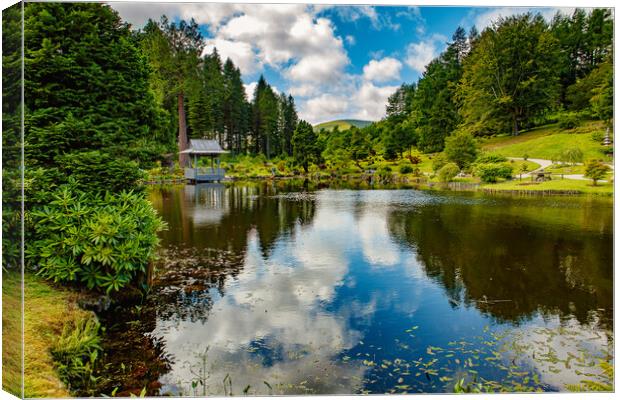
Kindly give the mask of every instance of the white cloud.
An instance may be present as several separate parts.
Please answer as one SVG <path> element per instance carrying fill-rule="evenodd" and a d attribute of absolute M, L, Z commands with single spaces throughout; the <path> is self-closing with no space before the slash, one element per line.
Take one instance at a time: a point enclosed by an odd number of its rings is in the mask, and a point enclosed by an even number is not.
<path fill-rule="evenodd" d="M 412 43 L 407 47 L 406 64 L 416 71 L 421 73 L 425 71 L 426 65 L 442 51 L 445 45 L 447 38 L 442 35 L 433 35 L 431 37 L 416 43 Z"/>
<path fill-rule="evenodd" d="M 350 35 L 348 35 L 345 37 L 345 41 L 350 45 L 355 45 L 356 41 L 354 36 Z"/>
<path fill-rule="evenodd" d="M 289 92 L 292 96 L 299 97 L 307 97 L 315 95 L 318 93 L 319 89 L 316 85 L 310 84 L 302 84 L 297 86 L 293 86 L 289 88 Z"/>
<path fill-rule="evenodd" d="M 402 64 L 398 59 L 387 57 L 380 60 L 371 60 L 363 69 L 363 74 L 364 78 L 370 81 L 381 82 L 392 81 L 400 79 L 400 71 L 402 67 Z"/>
<path fill-rule="evenodd" d="M 216 47 L 223 61 L 230 58 L 241 71 L 244 74 L 252 73 L 258 70 L 262 67 L 261 62 L 256 56 L 250 44 L 248 43 L 236 41 L 232 41 L 220 38 L 215 38 L 206 40 L 206 45 L 203 54 L 211 54 Z"/>
<path fill-rule="evenodd" d="M 244 84 L 244 87 L 247 99 L 251 102 L 254 96 L 254 92 L 257 85 L 257 82 L 255 81 L 248 84 Z"/>
<path fill-rule="evenodd" d="M 310 99 L 304 102 L 300 110 L 300 116 L 312 123 L 317 123 L 321 121 L 328 121 L 342 115 L 349 109 L 349 102 L 347 98 L 331 94 L 324 93 L 319 96 Z"/>
<path fill-rule="evenodd" d="M 359 119 L 375 121 L 384 117 L 388 97 L 398 89 L 398 86 L 386 86 L 378 87 L 368 81 L 361 86 L 352 99 L 357 109 L 354 111 L 353 116 Z"/>

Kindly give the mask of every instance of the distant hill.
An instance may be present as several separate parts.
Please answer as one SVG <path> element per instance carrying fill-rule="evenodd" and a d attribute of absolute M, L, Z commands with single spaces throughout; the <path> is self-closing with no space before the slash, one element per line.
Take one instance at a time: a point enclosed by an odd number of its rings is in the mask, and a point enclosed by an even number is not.
<path fill-rule="evenodd" d="M 361 128 L 371 125 L 372 121 L 359 120 L 349 119 L 343 120 L 337 120 L 321 123 L 314 126 L 314 130 L 319 131 L 322 129 L 329 130 L 333 130 L 337 126 L 340 131 L 348 129 L 352 126 L 357 126 L 355 127 Z"/>

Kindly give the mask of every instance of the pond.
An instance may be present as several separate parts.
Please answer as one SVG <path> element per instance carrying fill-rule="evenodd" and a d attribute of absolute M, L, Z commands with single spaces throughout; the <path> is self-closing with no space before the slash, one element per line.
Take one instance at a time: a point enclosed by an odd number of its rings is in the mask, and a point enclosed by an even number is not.
<path fill-rule="evenodd" d="M 110 335 L 134 347 L 139 340 L 142 350 L 128 354 L 122 365 L 144 366 L 136 377 L 152 381 L 148 387 L 150 394 L 197 395 L 455 392 L 458 388 L 519 391 L 566 391 L 568 386 L 599 374 L 600 360 L 612 361 L 613 271 L 613 201 L 594 198 L 489 196 L 471 192 L 420 191 L 411 189 L 361 190 L 340 185 L 315 187 L 283 181 L 150 188 L 149 198 L 169 226 L 161 235 L 162 250 L 154 271 L 151 292 L 145 305 L 127 312 L 126 327 L 119 322 L 109 326 Z M 140 339 L 122 336 L 134 329 Z"/>

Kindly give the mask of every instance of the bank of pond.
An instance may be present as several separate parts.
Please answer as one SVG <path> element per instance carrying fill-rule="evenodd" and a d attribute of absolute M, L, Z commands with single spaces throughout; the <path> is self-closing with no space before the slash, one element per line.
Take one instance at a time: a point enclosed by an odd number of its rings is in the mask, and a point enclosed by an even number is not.
<path fill-rule="evenodd" d="M 26 348 L 26 383 L 36 381 L 54 368 L 59 379 L 31 392 L 32 397 L 54 394 L 124 396 L 135 395 L 220 396 L 237 395 L 592 391 L 613 391 L 613 201 L 603 196 L 529 196 L 446 190 L 439 183 L 430 190 L 416 190 L 412 183 L 392 182 L 381 186 L 362 180 L 309 180 L 275 179 L 191 185 L 149 185 L 147 197 L 169 227 L 160 233 L 159 259 L 150 265 L 148 290 L 131 301 L 56 287 L 31 274 L 26 275 L 26 333 L 35 336 L 40 329 L 45 340 Z M 40 321 L 40 310 L 71 310 L 58 319 L 53 312 Z M 20 279 L 3 279 L 3 291 L 11 291 Z"/>

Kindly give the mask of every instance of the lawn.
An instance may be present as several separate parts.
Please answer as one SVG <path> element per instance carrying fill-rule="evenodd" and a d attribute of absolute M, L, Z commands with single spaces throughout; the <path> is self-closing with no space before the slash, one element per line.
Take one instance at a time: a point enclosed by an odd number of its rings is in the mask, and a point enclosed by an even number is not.
<path fill-rule="evenodd" d="M 557 164 L 555 164 L 546 168 L 545 170 L 554 174 L 585 174 L 585 165 Z"/>
<path fill-rule="evenodd" d="M 528 179 L 518 180 L 519 179 L 493 184 L 485 184 L 480 187 L 493 190 L 508 191 L 520 190 L 525 191 L 576 191 L 580 193 L 585 193 L 605 195 L 613 195 L 613 183 L 597 183 L 597 186 L 593 186 L 591 181 L 563 179 L 554 179 L 550 181 L 542 182 L 538 183 L 532 182 Z"/>
<path fill-rule="evenodd" d="M 600 143 L 592 139 L 591 134 L 596 131 L 602 132 L 604 128 L 603 122 L 598 121 L 584 123 L 580 126 L 571 130 L 561 130 L 557 124 L 549 125 L 537 128 L 515 137 L 511 136 L 506 136 L 491 138 L 482 141 L 482 147 L 486 150 L 509 157 L 522 157 L 526 155 L 530 158 L 537 158 L 553 160 L 558 158 L 559 154 L 569 149 L 577 147 L 584 153 L 584 159 L 594 158 L 601 159 L 608 159 L 600 151 L 603 147 Z"/>
<path fill-rule="evenodd" d="M 69 394 L 65 386 L 59 379 L 55 370 L 50 350 L 66 323 L 85 317 L 88 312 L 77 307 L 77 294 L 51 285 L 34 275 L 26 273 L 25 278 L 25 348 L 25 397 L 68 397 Z M 13 272 L 4 272 L 2 285 L 3 297 L 3 386 L 6 391 L 19 394 L 20 390 L 21 337 L 20 275 Z"/>

